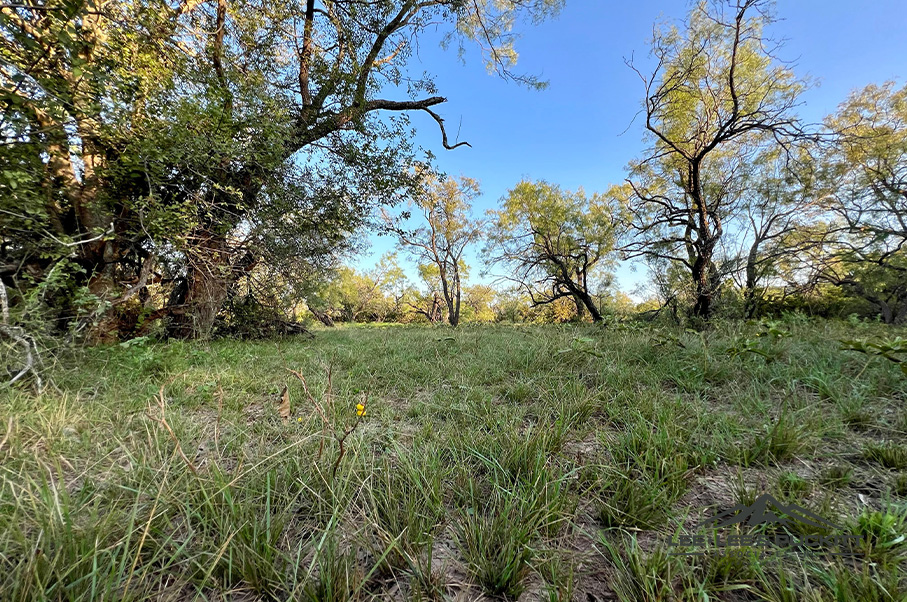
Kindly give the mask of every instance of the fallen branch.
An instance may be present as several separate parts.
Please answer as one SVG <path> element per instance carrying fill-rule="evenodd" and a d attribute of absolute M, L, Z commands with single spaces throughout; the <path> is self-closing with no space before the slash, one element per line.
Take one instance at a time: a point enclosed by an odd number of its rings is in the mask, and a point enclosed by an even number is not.
<path fill-rule="evenodd" d="M 9 304 L 7 291 L 4 283 L 0 280 L 0 318 L 2 322 L 0 326 L 0 334 L 12 340 L 22 348 L 25 355 L 25 366 L 6 384 L 10 386 L 26 375 L 30 371 L 34 374 L 39 393 L 44 386 L 39 374 L 35 369 L 36 359 L 40 362 L 37 346 L 34 340 L 23 328 L 9 325 Z"/>
<path fill-rule="evenodd" d="M 0 327 L 0 334 L 8 338 L 21 347 L 25 356 L 25 362 L 23 367 L 19 371 L 11 380 L 7 382 L 7 386 L 11 386 L 30 372 L 34 375 L 39 393 L 43 388 L 43 382 L 35 366 L 40 362 L 37 346 L 34 340 L 25 330 L 20 327 L 10 326 L 3 323 Z"/>

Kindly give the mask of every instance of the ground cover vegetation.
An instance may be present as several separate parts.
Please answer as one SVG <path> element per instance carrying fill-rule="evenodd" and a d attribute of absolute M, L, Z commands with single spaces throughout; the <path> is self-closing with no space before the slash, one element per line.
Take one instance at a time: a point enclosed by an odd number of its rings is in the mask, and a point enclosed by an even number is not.
<path fill-rule="evenodd" d="M 57 389 L 36 395 L 20 390 L 5 399 L 0 471 L 0 593 L 9 600 L 354 600 L 358 599 L 687 600 L 896 600 L 907 594 L 904 526 L 907 471 L 907 381 L 895 362 L 842 348 L 837 341 L 888 333 L 886 325 L 850 324 L 795 317 L 769 325 L 727 323 L 704 334 L 666 328 L 577 325 L 464 325 L 452 330 L 412 326 L 345 326 L 319 330 L 314 340 L 137 343 L 82 351 L 76 368 L 60 364 L 52 373 Z M 774 564 L 710 552 L 700 557 L 672 557 L 664 541 L 707 517 L 765 494 L 811 510 L 862 539 L 854 559 L 805 555 Z M 749 341 L 759 341 L 761 353 L 739 353 Z M 759 337 L 770 329 L 791 336 Z"/>

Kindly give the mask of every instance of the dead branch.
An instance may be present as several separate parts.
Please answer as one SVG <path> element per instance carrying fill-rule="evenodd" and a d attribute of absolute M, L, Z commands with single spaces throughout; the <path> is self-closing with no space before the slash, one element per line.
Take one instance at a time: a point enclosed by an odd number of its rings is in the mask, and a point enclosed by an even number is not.
<path fill-rule="evenodd" d="M 0 335 L 8 338 L 21 347 L 25 356 L 25 364 L 20 370 L 11 380 L 7 382 L 7 386 L 11 386 L 30 372 L 34 375 L 39 393 L 43 388 L 43 383 L 39 373 L 36 369 L 36 364 L 40 363 L 37 346 L 34 340 L 22 327 L 10 326 L 4 323 L 0 327 Z"/>
<path fill-rule="evenodd" d="M 361 409 L 357 406 L 357 419 L 352 425 L 338 434 L 333 428 L 322 403 L 317 400 L 311 393 L 303 376 L 300 371 L 293 370 L 288 368 L 287 371 L 294 375 L 301 383 L 306 396 L 315 409 L 322 421 L 322 436 L 318 454 L 316 461 L 320 461 L 323 454 L 324 444 L 329 432 L 337 443 L 339 448 L 337 456 L 333 464 L 331 474 L 333 479 L 346 452 L 345 441 L 357 428 L 365 415 L 368 401 L 368 392 L 365 392 L 361 404 Z M 332 369 L 328 365 L 328 383 L 324 398 L 328 404 L 332 404 Z"/>
<path fill-rule="evenodd" d="M 339 445 L 339 452 L 332 469 L 332 478 L 336 477 L 336 472 L 345 453 L 344 443 L 346 439 L 359 425 L 364 417 L 367 406 L 368 398 L 368 393 L 366 390 L 362 403 L 362 410 L 357 412 L 357 419 L 355 423 L 346 430 L 344 432 L 340 437 L 336 437 Z"/>

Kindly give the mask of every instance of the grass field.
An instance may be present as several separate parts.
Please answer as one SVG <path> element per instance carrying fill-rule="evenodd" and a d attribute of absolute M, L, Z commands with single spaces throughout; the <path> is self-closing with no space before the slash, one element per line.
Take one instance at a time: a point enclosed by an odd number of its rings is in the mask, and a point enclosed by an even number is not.
<path fill-rule="evenodd" d="M 795 320 L 772 325 L 724 326 L 701 335 L 681 330 L 584 326 L 350 327 L 319 331 L 315 338 L 264 342 L 150 343 L 92 349 L 62 360 L 52 372 L 55 387 L 38 396 L 26 391 L 0 392 L 0 600 L 309 600 L 313 601 L 441 599 L 600 600 L 903 600 L 907 594 L 907 378 L 896 364 L 841 349 L 839 340 L 898 334 L 879 326 Z M 853 559 L 808 552 L 779 560 L 727 555 L 712 547 L 700 556 L 672 556 L 667 540 L 692 531 L 702 519 L 765 494 L 810 510 L 859 538 Z M 799 535 L 822 531 L 803 523 L 763 526 Z"/>

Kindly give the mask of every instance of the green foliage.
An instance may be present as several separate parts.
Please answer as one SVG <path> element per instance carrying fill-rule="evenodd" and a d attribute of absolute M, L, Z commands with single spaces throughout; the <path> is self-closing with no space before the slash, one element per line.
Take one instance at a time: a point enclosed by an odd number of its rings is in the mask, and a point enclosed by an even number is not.
<path fill-rule="evenodd" d="M 530 297 L 534 305 L 549 303 L 563 297 L 574 298 L 578 308 L 584 306 L 596 320 L 600 319 L 600 308 L 595 305 L 591 295 L 611 284 L 607 271 L 620 227 L 622 209 L 606 196 L 598 194 L 588 196 L 582 191 L 570 192 L 543 181 L 536 182 L 522 181 L 515 186 L 501 202 L 501 209 L 489 211 L 492 223 L 485 251 L 488 255 L 487 265 L 504 269 L 508 280 Z"/>
<path fill-rule="evenodd" d="M 474 578 L 489 594 L 518 598 L 525 588 L 525 581 L 529 573 L 529 562 L 532 556 L 530 544 L 541 524 L 542 517 L 532 507 L 530 502 L 504 490 L 495 489 L 479 511 L 461 516 L 456 528 L 456 540 Z"/>
<path fill-rule="evenodd" d="M 805 449 L 809 433 L 807 429 L 793 420 L 787 411 L 783 411 L 772 424 L 763 425 L 763 432 L 756 434 L 752 441 L 745 444 L 744 448 L 738 450 L 733 455 L 744 466 L 755 464 L 778 463 L 789 459 Z"/>
<path fill-rule="evenodd" d="M 805 496 L 811 489 L 811 485 L 809 481 L 793 472 L 783 472 L 778 476 L 777 483 L 777 489 L 784 500 L 796 502 L 803 500 Z"/>
<path fill-rule="evenodd" d="M 907 509 L 894 505 L 888 505 L 881 510 L 864 509 L 856 519 L 852 526 L 852 532 L 861 539 L 862 551 L 867 558 L 875 562 L 886 563 L 896 563 L 904 559 L 907 554 Z"/>
<path fill-rule="evenodd" d="M 427 547 L 430 561 L 430 549 L 445 515 L 442 485 L 446 474 L 437 455 L 415 455 L 398 448 L 395 463 L 388 459 L 376 470 L 375 481 L 368 491 L 368 513 L 378 529 L 377 538 L 387 550 L 381 549 L 378 555 L 384 555 L 389 566 L 417 571 L 422 567 L 423 555 Z"/>
<path fill-rule="evenodd" d="M 853 468 L 849 466 L 837 465 L 828 468 L 822 471 L 819 478 L 820 483 L 828 487 L 846 487 L 851 482 L 853 475 Z"/>
<path fill-rule="evenodd" d="M 873 341 L 863 340 L 841 340 L 841 349 L 848 351 L 856 351 L 871 356 L 879 356 L 899 365 L 902 371 L 907 375 L 907 366 L 904 362 L 907 357 L 907 340 L 900 337 L 886 338 Z"/>
<path fill-rule="evenodd" d="M 837 143 L 826 148 L 814 169 L 826 190 L 823 196 L 825 209 L 835 217 L 838 232 L 817 263 L 822 279 L 840 286 L 848 295 L 866 301 L 886 323 L 900 323 L 907 317 L 907 291 L 903 276 L 907 261 L 903 248 L 907 235 L 904 225 L 905 210 L 902 195 L 907 179 L 907 87 L 898 88 L 892 81 L 881 85 L 872 84 L 853 93 L 826 122 L 827 129 L 838 133 Z"/>
<path fill-rule="evenodd" d="M 353 10 L 312 9 L 305 0 L 265 6 L 226 2 L 213 9 L 206 3 L 112 2 L 103 5 L 54 1 L 40 7 L 21 4 L 5 8 L 0 27 L 7 45 L 2 54 L 5 151 L 0 159 L 0 229 L 4 263 L 40 282 L 60 258 L 72 259 L 83 270 L 76 284 L 96 295 L 96 339 L 111 340 L 140 333 L 139 317 L 167 318 L 170 335 L 206 338 L 236 282 L 256 270 L 281 274 L 286 288 L 306 287 L 300 282 L 321 274 L 356 243 L 352 237 L 377 207 L 392 205 L 418 191 L 421 177 L 406 111 L 427 110 L 442 101 L 429 74 L 415 77 L 407 69 L 417 40 L 444 21 L 448 40 L 478 41 L 499 74 L 532 85 L 540 82 L 510 73 L 516 59 L 513 28 L 519 15 L 536 20 L 557 12 L 563 1 L 506 2 L 443 0 L 415 3 L 368 3 Z M 61 325 L 80 318 L 71 296 L 50 300 L 62 314 Z M 118 305 L 137 294 L 148 312 L 122 312 Z M 404 96 L 404 101 L 381 98 L 383 94 Z M 441 143 L 451 149 L 442 126 Z"/>
<path fill-rule="evenodd" d="M 778 344 L 781 340 L 792 336 L 789 330 L 785 328 L 781 322 L 775 321 L 763 321 L 758 324 L 760 329 L 755 339 L 745 338 L 738 344 L 727 349 L 728 355 L 732 357 L 750 353 L 763 357 L 768 363 L 777 360 L 784 351 L 783 347 Z"/>
<path fill-rule="evenodd" d="M 871 442 L 867 444 L 863 451 L 864 458 L 876 462 L 886 468 L 895 469 L 907 469 L 907 445 L 886 441 L 888 442 Z"/>
<path fill-rule="evenodd" d="M 302 599 L 308 602 L 343 602 L 360 600 L 365 598 L 362 589 L 364 578 L 361 568 L 357 565 L 356 549 L 345 551 L 340 549 L 336 534 L 327 532 L 322 539 L 320 547 L 316 550 L 317 577 L 305 586 L 302 591 Z"/>
<path fill-rule="evenodd" d="M 614 582 L 614 589 L 620 602 L 652 602 L 675 599 L 675 580 L 684 569 L 677 559 L 670 557 L 662 548 L 647 554 L 641 550 L 635 535 L 613 542 L 602 535 L 599 544 L 603 548 L 599 551 L 609 562 L 615 571 Z"/>

